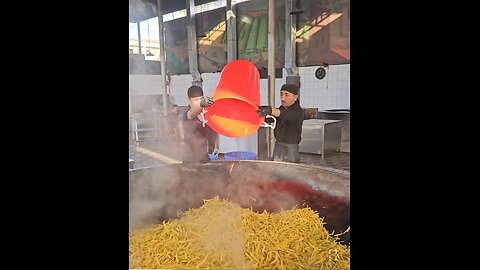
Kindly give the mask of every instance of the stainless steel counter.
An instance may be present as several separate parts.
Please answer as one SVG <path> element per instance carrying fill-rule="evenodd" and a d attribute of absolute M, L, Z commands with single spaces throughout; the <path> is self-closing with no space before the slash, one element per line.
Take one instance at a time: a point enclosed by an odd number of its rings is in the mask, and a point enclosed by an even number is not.
<path fill-rule="evenodd" d="M 318 119 L 334 120 L 342 120 L 342 128 L 341 143 L 341 147 L 340 151 L 345 152 L 350 152 L 350 110 L 348 109 L 330 109 L 328 110 L 320 111 L 316 114 Z"/>
<path fill-rule="evenodd" d="M 341 144 L 341 135 L 342 129 L 341 120 L 308 119 L 310 120 L 304 120 L 303 124 L 302 133 L 302 139 L 299 145 L 299 151 L 305 153 L 321 154 L 323 159 L 325 153 L 339 151 Z"/>

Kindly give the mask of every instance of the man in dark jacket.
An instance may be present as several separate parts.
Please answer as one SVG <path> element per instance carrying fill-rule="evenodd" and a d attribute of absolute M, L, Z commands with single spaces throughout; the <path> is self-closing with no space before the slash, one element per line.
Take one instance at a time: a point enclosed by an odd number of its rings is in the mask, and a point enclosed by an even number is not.
<path fill-rule="evenodd" d="M 273 108 L 270 106 L 260 106 L 257 112 L 260 117 L 264 117 L 267 115 L 274 115 L 277 119 L 276 126 L 274 130 L 276 141 L 273 155 L 274 161 L 283 161 L 296 163 L 300 163 L 299 144 L 301 140 L 302 127 L 304 118 L 304 113 L 298 101 L 298 96 L 299 86 L 292 84 L 283 84 L 280 90 L 281 107 Z"/>
<path fill-rule="evenodd" d="M 189 106 L 187 111 L 183 115 L 182 122 L 185 140 L 184 150 L 183 148 L 182 158 L 184 163 L 204 163 L 210 161 L 208 154 L 213 152 L 215 148 L 218 135 L 215 131 L 212 130 L 204 120 L 202 112 L 202 108 L 211 106 L 214 102 L 212 98 L 204 96 L 203 90 L 198 86 L 191 86 L 187 91 Z"/>

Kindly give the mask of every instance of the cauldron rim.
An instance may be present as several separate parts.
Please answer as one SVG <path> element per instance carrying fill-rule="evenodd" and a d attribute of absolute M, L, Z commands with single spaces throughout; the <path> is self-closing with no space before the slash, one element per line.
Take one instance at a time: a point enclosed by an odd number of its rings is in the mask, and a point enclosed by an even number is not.
<path fill-rule="evenodd" d="M 211 160 L 210 162 L 204 163 L 193 164 L 189 164 L 189 166 L 203 166 L 211 164 L 220 163 L 255 163 L 276 164 L 280 164 L 284 166 L 303 167 L 309 169 L 317 169 L 328 172 L 337 174 L 343 177 L 350 179 L 350 173 L 349 171 L 318 165 L 295 163 L 276 161 L 252 160 Z M 186 165 L 182 163 L 175 163 L 171 164 L 165 163 L 167 164 L 162 164 L 144 167 L 129 169 L 129 172 L 140 171 L 151 169 L 159 168 L 167 166 L 169 167 L 173 165 L 182 166 Z"/>

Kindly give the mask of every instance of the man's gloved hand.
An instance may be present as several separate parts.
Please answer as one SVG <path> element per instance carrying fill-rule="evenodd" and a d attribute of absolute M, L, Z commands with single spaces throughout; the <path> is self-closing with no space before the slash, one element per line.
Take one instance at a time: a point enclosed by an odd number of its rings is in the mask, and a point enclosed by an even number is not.
<path fill-rule="evenodd" d="M 257 113 L 259 116 L 260 117 L 265 117 L 266 115 L 270 115 L 272 112 L 272 107 L 270 106 L 259 106 L 259 110 L 258 108 Z"/>
<path fill-rule="evenodd" d="M 214 102 L 214 101 L 211 97 L 205 96 L 201 102 L 200 101 L 200 106 L 203 107 L 207 107 L 211 106 Z"/>

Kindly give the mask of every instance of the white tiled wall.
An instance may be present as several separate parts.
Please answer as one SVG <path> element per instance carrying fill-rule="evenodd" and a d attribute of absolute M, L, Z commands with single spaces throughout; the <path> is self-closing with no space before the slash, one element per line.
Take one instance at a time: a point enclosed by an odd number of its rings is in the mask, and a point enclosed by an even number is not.
<path fill-rule="evenodd" d="M 299 73 L 301 80 L 301 86 L 300 103 L 303 108 L 318 108 L 319 110 L 332 109 L 350 109 L 350 64 L 346 65 L 333 65 L 326 67 L 326 75 L 323 79 L 319 80 L 315 77 L 315 70 L 319 67 L 305 67 L 299 68 Z"/>
<path fill-rule="evenodd" d="M 345 65 L 331 65 L 326 68 L 326 75 L 322 80 L 318 80 L 314 74 L 318 66 L 312 67 L 299 67 L 299 73 L 301 82 L 300 99 L 300 103 L 303 108 L 318 108 L 319 110 L 334 109 L 350 109 L 350 64 Z M 130 88 L 133 94 L 161 94 L 160 81 L 160 75 L 130 75 Z M 174 99 L 177 104 L 183 106 L 187 105 L 186 91 L 192 84 L 192 75 L 171 76 L 170 94 Z M 203 88 L 205 95 L 211 96 L 220 78 L 220 73 L 202 74 L 203 84 Z M 260 95 L 262 104 L 268 104 L 268 84 L 267 79 L 260 79 Z M 286 73 L 284 70 L 283 78 L 275 80 L 275 107 L 280 106 L 279 90 L 281 85 L 285 83 Z"/>

